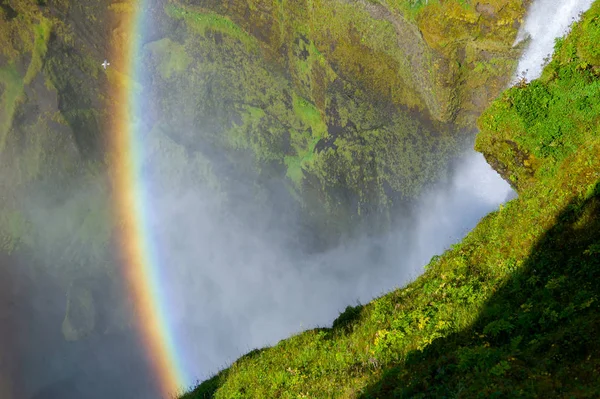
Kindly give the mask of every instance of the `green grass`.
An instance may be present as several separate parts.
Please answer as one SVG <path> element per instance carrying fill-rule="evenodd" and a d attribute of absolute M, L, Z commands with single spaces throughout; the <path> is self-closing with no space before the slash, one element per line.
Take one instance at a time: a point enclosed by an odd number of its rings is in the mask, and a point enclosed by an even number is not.
<path fill-rule="evenodd" d="M 529 183 L 534 173 L 541 172 L 551 175 L 557 166 L 578 148 L 597 134 L 596 128 L 600 118 L 600 65 L 600 59 L 595 59 L 594 52 L 598 44 L 589 38 L 600 37 L 600 24 L 596 23 L 597 18 L 587 18 L 575 27 L 572 34 L 568 38 L 557 41 L 556 54 L 544 70 L 540 79 L 532 82 L 521 82 L 519 86 L 506 91 L 483 115 L 479 122 L 483 133 L 477 139 L 476 148 L 483 152 L 495 151 L 495 160 L 511 171 L 511 179 L 518 188 Z M 595 3 L 589 15 L 597 13 L 600 6 Z"/>
<path fill-rule="evenodd" d="M 327 134 L 327 127 L 323 120 L 322 116 L 316 106 L 305 99 L 297 96 L 293 96 L 293 109 L 295 114 L 300 122 L 306 130 L 300 132 L 296 132 L 291 135 L 291 145 L 297 155 L 293 156 L 286 156 L 284 160 L 287 167 L 287 175 L 296 186 L 300 188 L 304 174 L 302 170 L 305 165 L 312 162 L 315 155 L 315 145 Z"/>
<path fill-rule="evenodd" d="M 415 281 L 363 306 L 350 307 L 328 328 L 313 329 L 284 340 L 272 347 L 249 353 L 181 398 L 276 398 L 493 397 L 564 397 L 591 398 L 600 396 L 600 307 L 600 157 L 600 126 L 597 91 L 599 62 L 593 56 L 594 21 L 600 19 L 600 2 L 596 2 L 568 38 L 558 43 L 555 56 L 540 80 L 508 90 L 481 118 L 478 148 L 494 159 L 514 160 L 515 154 L 501 154 L 505 148 L 493 143 L 494 139 L 516 141 L 520 151 L 537 159 L 528 184 L 519 187 L 519 197 L 484 218 L 463 241 L 430 261 L 425 273 Z"/>
<path fill-rule="evenodd" d="M 165 10 L 170 17 L 177 19 L 181 19 L 185 20 L 189 27 L 201 35 L 205 35 L 208 31 L 219 32 L 236 39 L 245 44 L 250 48 L 255 47 L 255 38 L 250 35 L 242 29 L 235 23 L 228 18 L 212 12 L 196 12 L 186 8 L 173 5 L 166 5 Z"/>
<path fill-rule="evenodd" d="M 5 145 L 7 136 L 12 124 L 12 119 L 19 99 L 23 90 L 23 79 L 18 72 L 13 64 L 0 68 L 0 85 L 3 89 L 0 98 L 0 151 L 3 151 Z"/>

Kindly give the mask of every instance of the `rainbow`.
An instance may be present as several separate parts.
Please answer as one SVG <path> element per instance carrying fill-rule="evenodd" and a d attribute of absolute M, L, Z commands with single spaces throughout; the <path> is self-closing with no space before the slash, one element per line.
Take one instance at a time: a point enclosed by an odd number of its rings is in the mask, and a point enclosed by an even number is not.
<path fill-rule="evenodd" d="M 111 132 L 108 144 L 115 203 L 120 251 L 125 276 L 130 292 L 134 299 L 138 330 L 151 361 L 154 374 L 163 398 L 171 398 L 184 387 L 186 380 L 176 350 L 173 335 L 169 329 L 165 292 L 161 284 L 159 259 L 152 241 L 149 225 L 150 200 L 148 196 L 148 184 L 141 171 L 144 152 L 142 138 L 143 132 L 136 120 L 140 120 L 142 116 L 142 100 L 140 87 L 132 79 L 142 76 L 141 51 L 144 26 L 147 25 L 147 0 L 132 0 L 125 10 L 120 9 L 114 13 L 119 22 L 113 31 L 111 40 L 112 54 L 107 72 L 110 85 L 117 98 L 111 98 Z"/>

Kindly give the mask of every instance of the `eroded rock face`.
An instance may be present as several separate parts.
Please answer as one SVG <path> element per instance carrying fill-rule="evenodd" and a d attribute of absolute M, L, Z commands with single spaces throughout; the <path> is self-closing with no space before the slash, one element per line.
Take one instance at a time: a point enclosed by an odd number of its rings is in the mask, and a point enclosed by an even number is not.
<path fill-rule="evenodd" d="M 478 8 L 464 8 L 452 2 L 429 6 L 420 11 L 384 3 L 328 1 L 286 3 L 285 7 L 269 0 L 256 0 L 251 2 L 175 1 L 165 8 L 166 15 L 156 15 L 164 30 L 152 32 L 159 39 L 145 45 L 145 60 L 154 74 L 150 85 L 158 103 L 155 107 L 163 125 L 171 126 L 170 137 L 200 152 L 205 140 L 227 150 L 249 150 L 257 159 L 261 172 L 284 175 L 291 191 L 314 221 L 351 221 L 329 232 L 335 235 L 368 221 L 385 229 L 393 209 L 416 197 L 427 183 L 433 181 L 456 151 L 456 138 L 461 127 L 473 128 L 475 118 L 504 85 L 514 66 L 518 51 L 511 47 L 524 7 L 522 2 L 479 2 Z M 325 226 L 316 222 L 315 232 Z"/>
<path fill-rule="evenodd" d="M 517 54 L 510 46 L 524 8 L 521 1 L 500 2 L 491 0 L 477 3 L 475 8 L 464 8 L 452 2 L 420 8 L 382 3 L 336 1 L 294 2 L 284 5 L 269 0 L 235 1 L 204 1 L 148 2 L 148 39 L 142 51 L 152 78 L 143 83 L 152 98 L 155 117 L 145 122 L 149 130 L 156 125 L 171 127 L 158 131 L 189 150 L 201 152 L 207 146 L 225 151 L 232 166 L 247 170 L 248 164 L 236 165 L 236 152 L 251 152 L 258 174 L 284 178 L 289 190 L 312 219 L 340 225 L 327 234 L 336 235 L 368 218 L 384 227 L 394 206 L 417 196 L 424 185 L 433 180 L 456 150 L 455 134 L 463 126 L 467 126 L 498 91 L 510 72 Z M 118 57 L 127 34 L 122 17 L 133 9 L 124 5 L 108 7 L 104 1 L 91 0 L 82 2 L 50 1 L 41 6 L 18 2 L 0 14 L 5 21 L 0 37 L 11 45 L 5 47 L 2 56 L 9 60 L 4 76 L 13 76 L 2 85 L 8 106 L 2 112 L 15 123 L 3 127 L 5 140 L 14 149 L 14 131 L 37 123 L 37 132 L 47 127 L 59 141 L 41 144 L 56 154 L 74 154 L 48 175 L 79 169 L 86 163 L 102 164 L 109 115 L 107 105 L 114 101 L 110 83 L 97 62 L 113 50 Z M 40 155 L 28 155 L 40 171 L 49 168 L 37 161 Z M 40 173 L 30 168 L 30 181 L 41 180 Z M 34 122 L 35 110 L 46 117 Z M 14 18 L 15 13 L 29 16 L 22 20 Z M 21 216 L 15 211 L 10 217 L 16 220 Z M 122 68 L 116 59 L 113 68 Z M 19 51 L 29 55 L 19 59 Z"/>
<path fill-rule="evenodd" d="M 266 208 L 280 206 L 280 213 L 300 207 L 315 248 L 325 249 L 353 229 L 370 225 L 374 233 L 387 229 L 392 211 L 416 197 L 455 153 L 458 131 L 469 125 L 501 88 L 513 67 L 518 52 L 510 47 L 525 6 L 518 0 L 479 2 L 476 8 L 464 8 L 452 1 L 416 9 L 386 2 L 312 1 L 279 2 L 258 0 L 148 2 L 148 32 L 141 52 L 148 78 L 128 77 L 118 58 L 128 34 L 122 18 L 133 9 L 124 2 L 117 7 L 100 0 L 48 2 L 13 1 L 0 7 L 0 167 L 9 172 L 0 175 L 0 250 L 52 254 L 50 273 L 69 288 L 68 304 L 62 330 L 66 339 L 77 339 L 98 329 L 97 302 L 80 281 L 81 275 L 100 275 L 116 268 L 108 245 L 114 232 L 105 143 L 118 84 L 129 79 L 144 88 L 151 117 L 142 122 L 153 138 L 154 159 L 168 165 L 158 171 L 164 181 L 205 183 L 226 197 L 239 191 L 234 175 L 251 181 Z M 102 70 L 100 60 L 115 52 L 111 75 Z M 114 309 L 115 314 L 128 315 L 126 310 Z M 109 331 L 127 323 L 115 322 Z"/>
<path fill-rule="evenodd" d="M 535 173 L 535 165 L 538 163 L 533 156 L 523 149 L 514 141 L 503 139 L 494 140 L 494 142 L 484 150 L 483 155 L 492 168 L 497 171 L 504 180 L 508 182 L 515 191 L 520 192 L 531 182 Z"/>

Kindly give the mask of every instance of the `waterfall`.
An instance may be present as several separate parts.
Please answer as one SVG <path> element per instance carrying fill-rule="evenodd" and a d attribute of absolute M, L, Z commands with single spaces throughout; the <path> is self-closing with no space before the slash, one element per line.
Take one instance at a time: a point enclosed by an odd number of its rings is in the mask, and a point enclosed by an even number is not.
<path fill-rule="evenodd" d="M 210 193 L 190 192 L 189 203 L 167 208 L 180 210 L 180 214 L 166 212 L 156 226 L 166 226 L 175 221 L 177 231 L 164 230 L 165 234 L 178 238 L 179 250 L 170 252 L 172 269 L 166 279 L 173 290 L 173 309 L 179 309 L 178 338 L 186 349 L 189 374 L 201 378 L 250 349 L 272 344 L 292 333 L 319 325 L 329 325 L 339 312 L 357 299 L 364 303 L 374 297 L 404 284 L 422 273 L 429 260 L 463 238 L 486 215 L 517 194 L 486 162 L 481 154 L 469 148 L 458 161 L 448 181 L 441 181 L 422 195 L 415 213 L 385 237 L 376 239 L 364 238 L 319 255 L 298 257 L 290 253 L 277 239 L 286 232 L 264 226 L 263 231 L 257 226 L 251 231 L 224 225 L 210 213 L 193 216 L 189 209 L 199 209 L 200 199 L 210 197 Z M 530 42 L 519 63 L 519 70 L 528 69 L 528 79 L 538 76 L 544 59 L 551 52 L 555 38 L 565 33 L 573 17 L 591 5 L 591 0 L 562 2 L 550 0 L 540 0 L 533 3 L 516 42 L 529 37 Z M 203 304 L 201 310 L 189 304 Z M 190 234 L 198 239 L 188 243 Z M 201 267 L 192 267 L 205 258 Z"/>
<path fill-rule="evenodd" d="M 527 39 L 531 40 L 517 65 L 517 77 L 523 76 L 529 81 L 537 78 L 541 75 L 545 58 L 551 57 L 556 39 L 567 34 L 572 23 L 579 19 L 579 15 L 591 7 L 593 0 L 536 0 L 531 6 L 516 39 L 515 44 Z"/>

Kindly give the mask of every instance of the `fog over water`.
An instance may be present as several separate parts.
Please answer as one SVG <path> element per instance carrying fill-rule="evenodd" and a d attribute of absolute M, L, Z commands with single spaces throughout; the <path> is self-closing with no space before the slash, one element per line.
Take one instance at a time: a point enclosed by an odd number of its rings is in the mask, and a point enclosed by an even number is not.
<path fill-rule="evenodd" d="M 272 344 L 295 333 L 317 326 L 329 326 L 346 306 L 366 302 L 395 288 L 403 286 L 421 274 L 429 260 L 462 239 L 482 217 L 515 195 L 511 189 L 472 147 L 472 142 L 444 178 L 423 193 L 412 215 L 396 222 L 389 233 L 381 237 L 360 237 L 343 240 L 339 246 L 322 253 L 308 252 L 301 244 L 301 235 L 307 234 L 294 207 L 286 208 L 284 195 L 278 207 L 260 197 L 258 183 L 241 174 L 228 172 L 224 161 L 217 161 L 209 168 L 202 156 L 187 153 L 154 130 L 147 133 L 145 179 L 149 184 L 151 203 L 148 222 L 157 255 L 170 329 L 188 385 L 206 378 L 252 349 Z M 0 337 L 11 336 L 12 351 L 0 349 L 0 373 L 9 377 L 13 397 L 30 399 L 71 398 L 153 398 L 158 391 L 147 368 L 147 354 L 132 331 L 112 331 L 113 324 L 97 316 L 103 331 L 76 342 L 65 342 L 60 331 L 66 305 L 64 296 L 51 296 L 65 288 L 41 281 L 31 281 L 27 271 L 44 269 L 19 264 L 17 259 L 0 259 L 14 269 L 0 268 Z M 529 35 L 532 40 L 519 63 L 518 71 L 528 70 L 526 77 L 531 80 L 539 75 L 544 57 L 551 53 L 555 37 L 564 34 L 573 18 L 591 5 L 592 0 L 538 0 L 533 2 L 520 35 L 521 39 Z M 30 204 L 41 228 L 51 229 L 47 222 L 58 217 L 43 195 L 38 195 Z M 104 308 L 110 309 L 113 302 L 123 300 L 119 295 L 102 290 L 97 296 L 105 301 Z M 44 252 L 37 257 L 39 261 L 56 262 Z M 55 244 L 48 233 L 48 254 Z M 220 187 L 235 187 L 235 191 L 226 193 Z M 92 190 L 83 184 L 76 193 Z M 0 396 L 5 387 L 0 377 Z"/>
<path fill-rule="evenodd" d="M 169 312 L 173 325 L 179 332 L 176 340 L 192 376 L 204 377 L 249 350 L 271 344 L 300 330 L 317 326 L 329 326 L 341 310 L 357 301 L 363 303 L 418 276 L 431 257 L 456 242 L 474 226 L 481 217 L 505 201 L 510 192 L 508 184 L 489 168 L 480 154 L 469 152 L 459 164 L 455 175 L 441 187 L 435 187 L 425 193 L 414 215 L 382 238 L 357 238 L 322 254 L 307 254 L 290 247 L 290 237 L 296 233 L 291 225 L 270 220 L 271 215 L 263 215 L 250 226 L 238 221 L 234 215 L 223 217 L 211 192 L 200 187 L 189 187 L 183 195 L 164 193 L 160 199 L 160 209 L 154 222 L 167 268 L 163 277 L 170 296 Z M 250 211 L 251 205 L 237 203 L 236 213 Z"/>

